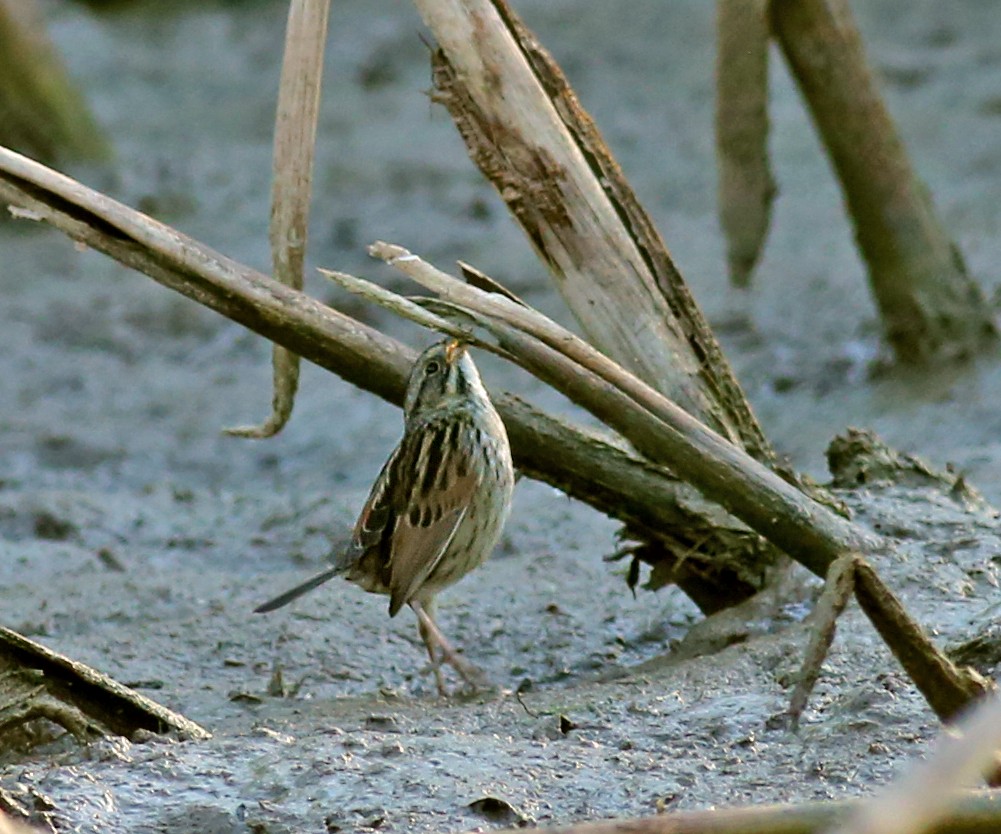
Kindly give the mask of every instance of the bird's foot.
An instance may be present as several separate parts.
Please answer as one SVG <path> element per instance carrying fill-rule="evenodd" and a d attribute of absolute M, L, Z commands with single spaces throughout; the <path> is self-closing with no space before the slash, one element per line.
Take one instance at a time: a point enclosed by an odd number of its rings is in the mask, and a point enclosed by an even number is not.
<path fill-rule="evenodd" d="M 494 688 L 485 673 L 479 668 L 449 648 L 442 647 L 442 660 L 450 665 L 464 681 L 468 689 L 475 693 Z"/>
<path fill-rule="evenodd" d="M 492 683 L 483 671 L 459 655 L 455 655 L 441 658 L 425 667 L 425 671 L 431 671 L 434 675 L 439 696 L 445 698 L 457 696 L 466 697 L 481 695 L 487 692 L 496 691 L 497 687 Z M 445 664 L 451 666 L 463 681 L 463 685 L 457 690 L 450 688 L 447 684 L 443 668 Z"/>
<path fill-rule="evenodd" d="M 494 688 L 485 673 L 461 655 L 443 634 L 430 614 L 422 605 L 412 602 L 411 606 L 418 617 L 419 631 L 427 649 L 440 695 L 444 697 L 449 695 L 441 668 L 442 663 L 446 663 L 452 667 L 465 682 L 467 689 L 474 693 Z"/>

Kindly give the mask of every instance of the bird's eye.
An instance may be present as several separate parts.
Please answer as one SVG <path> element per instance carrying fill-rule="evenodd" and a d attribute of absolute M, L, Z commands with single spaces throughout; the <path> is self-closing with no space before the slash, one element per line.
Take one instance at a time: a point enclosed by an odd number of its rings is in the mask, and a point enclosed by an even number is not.
<path fill-rule="evenodd" d="M 439 372 L 440 368 L 440 364 L 436 361 L 431 361 L 426 365 L 425 372 L 428 377 Z"/>

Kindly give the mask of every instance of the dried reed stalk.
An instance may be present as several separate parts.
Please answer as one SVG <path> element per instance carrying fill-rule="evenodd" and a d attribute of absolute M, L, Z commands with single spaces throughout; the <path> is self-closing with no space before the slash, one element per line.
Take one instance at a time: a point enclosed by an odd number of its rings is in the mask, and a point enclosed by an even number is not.
<path fill-rule="evenodd" d="M 206 739 L 211 735 L 197 724 L 86 665 L 51 650 L 7 628 L 0 627 L 0 739 L 12 728 L 37 718 L 45 718 L 59 724 L 85 742 L 91 735 L 114 734 L 131 738 L 140 730 L 157 733 L 172 732 L 186 739 Z"/>
<path fill-rule="evenodd" d="M 272 252 L 273 276 L 287 286 L 302 290 L 315 150 L 315 141 L 320 105 L 324 49 L 327 36 L 330 0 L 292 0 L 290 4 L 275 126 L 271 212 L 269 236 Z M 299 378 L 299 356 L 276 344 L 273 349 L 273 386 L 272 413 L 262 425 L 231 428 L 226 433 L 251 438 L 266 438 L 274 435 L 286 424 L 291 415 Z"/>
<path fill-rule="evenodd" d="M 501 195 L 555 279 L 556 286 L 591 343 L 710 427 L 764 461 L 773 454 L 712 332 L 647 213 L 643 209 L 588 113 L 583 109 L 560 67 L 505 0 L 414 0 L 440 48 L 432 54 L 435 100 L 445 104 L 466 144 L 471 158 Z"/>

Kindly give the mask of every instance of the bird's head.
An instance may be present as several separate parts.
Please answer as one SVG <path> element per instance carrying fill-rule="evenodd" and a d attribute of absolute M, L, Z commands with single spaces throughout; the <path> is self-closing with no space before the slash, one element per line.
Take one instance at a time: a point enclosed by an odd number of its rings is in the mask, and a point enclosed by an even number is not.
<path fill-rule="evenodd" d="M 433 410 L 454 404 L 467 403 L 470 399 L 485 398 L 486 394 L 477 369 L 463 342 L 451 339 L 433 345 L 425 350 L 416 361 L 410 375 L 404 408 L 406 421 Z"/>

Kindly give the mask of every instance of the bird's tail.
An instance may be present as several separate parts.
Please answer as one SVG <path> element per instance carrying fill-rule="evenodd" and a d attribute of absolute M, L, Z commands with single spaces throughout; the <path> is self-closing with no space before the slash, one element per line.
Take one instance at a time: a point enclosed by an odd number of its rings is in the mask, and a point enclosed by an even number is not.
<path fill-rule="evenodd" d="M 265 613 L 275 610 L 288 604 L 302 595 L 310 591 L 343 572 L 342 568 L 334 567 L 328 569 L 254 609 L 254 613 Z"/>

